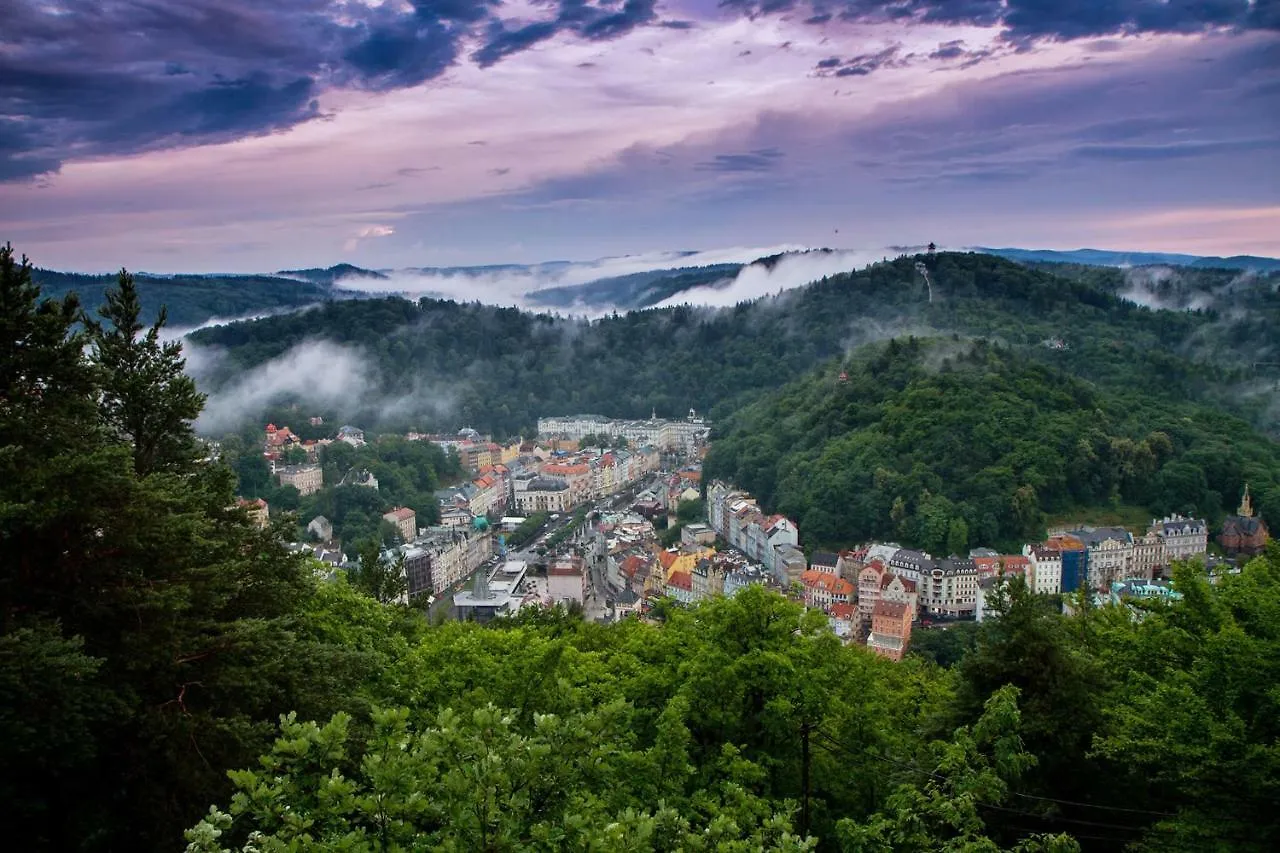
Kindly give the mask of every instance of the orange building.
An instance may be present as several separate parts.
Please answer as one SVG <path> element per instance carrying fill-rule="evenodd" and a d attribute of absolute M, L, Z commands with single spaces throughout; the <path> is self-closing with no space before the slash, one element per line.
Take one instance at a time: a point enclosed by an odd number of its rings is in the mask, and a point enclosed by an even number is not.
<path fill-rule="evenodd" d="M 871 633 L 868 638 L 867 646 L 877 654 L 899 662 L 905 653 L 910 640 L 912 622 L 910 610 L 906 604 L 900 602 L 882 600 L 877 602 L 873 611 Z"/>

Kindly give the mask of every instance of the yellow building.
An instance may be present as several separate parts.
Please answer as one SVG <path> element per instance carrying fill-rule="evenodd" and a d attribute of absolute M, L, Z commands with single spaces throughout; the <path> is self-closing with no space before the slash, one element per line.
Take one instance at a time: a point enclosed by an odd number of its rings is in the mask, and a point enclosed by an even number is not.
<path fill-rule="evenodd" d="M 685 572 L 692 573 L 693 569 L 701 559 L 713 557 L 715 553 L 714 548 L 677 549 L 664 550 L 658 553 L 658 558 L 662 571 L 662 584 L 666 584 L 673 572 Z"/>

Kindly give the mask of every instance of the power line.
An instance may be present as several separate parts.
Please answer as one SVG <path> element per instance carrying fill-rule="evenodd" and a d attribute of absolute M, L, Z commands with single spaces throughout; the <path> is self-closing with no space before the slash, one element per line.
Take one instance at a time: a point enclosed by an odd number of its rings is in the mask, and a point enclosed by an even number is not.
<path fill-rule="evenodd" d="M 1157 822 L 1147 826 L 1133 826 L 1103 823 L 1095 821 L 1018 810 L 976 800 L 977 806 L 1051 822 L 1066 823 L 1144 833 L 1148 831 L 1171 831 L 1170 827 L 1162 826 Z M 858 752 L 847 747 L 823 730 L 815 728 L 814 733 L 827 742 L 819 744 L 828 749 L 835 749 L 851 757 L 867 756 L 942 781 L 949 781 L 948 777 L 917 766 L 869 751 Z M 1088 808 L 1097 808 L 1162 817 L 1179 817 L 1176 813 L 1077 802 L 1008 791 L 1011 795 L 1039 801 L 1058 803 Z M 1222 840 L 1256 841 L 1256 837 L 1217 832 L 1215 836 Z M 1235 823 L 1232 818 L 1204 815 L 1205 818 L 1230 824 Z M 1110 838 L 1109 840 L 1133 840 L 1129 839 Z"/>
<path fill-rule="evenodd" d="M 1010 795 L 1032 800 L 1085 808 L 1095 808 L 1119 812 L 1139 814 L 1160 817 L 1176 817 L 1177 813 L 1089 803 L 1034 795 L 1009 790 Z M 946 782 L 946 777 L 909 763 L 903 762 L 868 751 L 859 753 L 849 750 L 824 731 L 819 730 L 816 732 L 829 741 L 837 748 L 849 755 L 865 755 Z"/>

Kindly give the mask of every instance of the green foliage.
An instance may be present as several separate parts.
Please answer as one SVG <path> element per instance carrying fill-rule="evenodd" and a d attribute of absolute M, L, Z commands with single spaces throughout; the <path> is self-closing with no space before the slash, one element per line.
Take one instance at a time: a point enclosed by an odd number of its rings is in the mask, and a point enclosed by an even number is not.
<path fill-rule="evenodd" d="M 89 327 L 92 350 L 91 361 L 97 371 L 102 394 L 101 407 L 109 428 L 133 445 L 135 469 L 142 475 L 161 469 L 180 470 L 194 460 L 197 450 L 191 425 L 203 406 L 204 396 L 197 391 L 194 380 L 185 374 L 180 341 L 161 342 L 160 335 L 168 314 L 162 305 L 155 321 L 145 332 L 141 317 L 141 305 L 133 276 L 121 269 L 116 289 L 106 292 L 106 303 L 98 312 L 106 323 L 92 322 Z"/>
<path fill-rule="evenodd" d="M 507 546 L 513 549 L 521 549 L 534 538 L 546 523 L 550 514 L 544 511 L 539 511 L 525 518 L 506 538 Z"/>
<path fill-rule="evenodd" d="M 383 604 L 397 603 L 407 592 L 407 578 L 404 566 L 404 554 L 397 554 L 393 561 L 384 559 L 378 542 L 370 541 L 361 548 L 357 567 L 350 572 L 350 584 L 356 589 Z"/>
<path fill-rule="evenodd" d="M 286 718 L 274 750 L 262 760 L 262 770 L 232 773 L 238 790 L 227 814 L 215 808 L 201 824 L 187 833 L 190 853 L 231 850 L 354 850 L 425 849 L 471 851 L 532 850 L 577 850 L 802 851 L 811 848 L 791 832 L 786 817 L 729 781 L 714 802 L 714 814 L 683 813 L 663 802 L 647 804 L 634 797 L 634 774 L 653 774 L 662 749 L 636 750 L 626 729 L 626 705 L 618 702 L 566 717 L 538 714 L 526 731 L 517 725 L 515 715 L 488 705 L 463 715 L 446 708 L 417 730 L 407 709 L 374 711 L 372 733 L 359 756 L 349 754 L 349 718 L 340 714 L 323 727 Z M 255 829 L 248 843 L 228 849 L 222 836 L 235 833 L 237 822 Z"/>
<path fill-rule="evenodd" d="M 127 275 L 110 295 L 102 326 L 83 317 L 75 300 L 42 301 L 27 266 L 0 249 L 0 551 L 0 681 L 6 830 L 11 844 L 23 849 L 153 849 L 172 844 L 208 800 L 227 791 L 224 768 L 243 763 L 269 743 L 270 721 L 288 709 L 327 714 L 341 706 L 352 685 L 323 694 L 314 685 L 335 685 L 334 677 L 316 675 L 326 656 L 292 632 L 293 620 L 315 590 L 310 567 L 234 507 L 231 471 L 197 460 L 189 426 L 200 400 L 182 373 L 178 348 L 159 343 L 158 326 L 142 333 Z"/>
<path fill-rule="evenodd" d="M 195 275 L 153 276 L 141 275 L 136 277 L 144 322 L 152 324 L 166 308 L 169 321 L 180 327 L 195 326 L 217 318 L 227 318 L 292 309 L 333 298 L 330 289 L 321 284 L 265 275 Z M 33 279 L 47 296 L 59 298 L 74 292 L 84 304 L 99 304 L 118 282 L 115 275 L 86 275 L 33 269 Z"/>
<path fill-rule="evenodd" d="M 318 492 L 302 498 L 292 486 L 277 487 L 261 454 L 261 427 L 247 428 L 244 434 L 226 436 L 221 440 L 223 460 L 238 474 L 240 495 L 249 498 L 263 497 L 276 510 L 297 512 L 301 527 L 320 514 L 334 525 L 335 535 L 345 546 L 372 540 L 391 542 L 384 534 L 382 515 L 394 507 L 406 506 L 415 510 L 420 527 L 437 522 L 440 515 L 435 493 L 442 483 L 458 479 L 463 473 L 456 456 L 446 454 L 431 442 L 409 441 L 398 435 L 383 435 L 357 449 L 343 442 L 334 442 L 321 449 L 320 458 L 326 485 Z M 378 481 L 378 489 L 342 483 L 344 478 L 367 469 Z M 288 452 L 302 454 L 301 448 Z"/>
<path fill-rule="evenodd" d="M 1092 745 L 1099 759 L 1124 768 L 1141 781 L 1141 805 L 1163 814 L 1147 832 L 1139 849 L 1154 851 L 1264 851 L 1280 846 L 1280 821 L 1274 808 L 1280 793 L 1280 694 L 1276 688 L 1280 674 L 1280 547 L 1273 542 L 1266 556 L 1251 561 L 1243 573 L 1211 586 L 1195 566 L 1180 566 L 1174 580 L 1185 598 L 1172 606 L 1149 606 L 1140 621 L 1113 622 L 1096 613 L 1091 620 L 1099 655 L 1114 686 L 1103 712 L 1105 722 Z"/>
<path fill-rule="evenodd" d="M 852 853 L 883 853 L 941 851 L 997 851 L 1004 849 L 987 837 L 981 808 L 999 808 L 1008 798 L 1009 786 L 1037 762 L 1035 756 L 1025 750 L 1019 736 L 1021 716 L 1017 705 L 1018 689 L 1007 685 L 992 693 L 975 725 L 959 727 L 949 740 L 934 741 L 927 750 L 929 765 L 921 771 L 926 781 L 900 785 L 887 799 L 885 809 L 862 824 L 844 819 L 838 827 L 842 850 Z M 1081 848 L 1068 834 L 1039 834 L 1020 840 L 1011 850 L 1048 853 L 1071 853 Z"/>
<path fill-rule="evenodd" d="M 932 628 L 917 628 L 913 630 L 908 655 L 921 658 L 943 667 L 951 667 L 960 662 L 974 646 L 978 624 L 973 622 L 958 622 L 944 627 Z"/>
<path fill-rule="evenodd" d="M 980 341 L 962 343 L 911 338 L 863 348 L 846 364 L 823 368 L 745 407 L 722 423 L 706 464 L 707 476 L 726 479 L 753 492 L 765 505 L 796 518 L 809 543 L 834 547 L 875 538 L 902 540 L 937 554 L 962 553 L 977 545 L 1014 548 L 1042 534 L 1044 514 L 1065 515 L 1079 508 L 1124 502 L 1144 504 L 1153 515 L 1177 511 L 1206 516 L 1212 524 L 1234 506 L 1246 481 L 1267 498 L 1261 513 L 1280 523 L 1280 448 L 1238 420 L 1200 405 L 1149 398 L 1143 389 L 1115 392 L 1026 361 L 1014 352 Z"/>

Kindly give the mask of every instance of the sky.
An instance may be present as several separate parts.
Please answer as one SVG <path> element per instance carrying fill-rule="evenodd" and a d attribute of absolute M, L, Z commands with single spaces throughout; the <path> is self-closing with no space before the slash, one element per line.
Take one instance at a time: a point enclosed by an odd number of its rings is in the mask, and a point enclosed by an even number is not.
<path fill-rule="evenodd" d="M 81 271 L 263 271 L 347 263 L 373 268 L 515 263 L 759 246 L 822 246 L 870 253 L 900 245 L 1076 247 L 1280 256 L 1280 0 L 672 0 L 7 0 L 0 27 L 0 235 L 42 267 Z"/>

